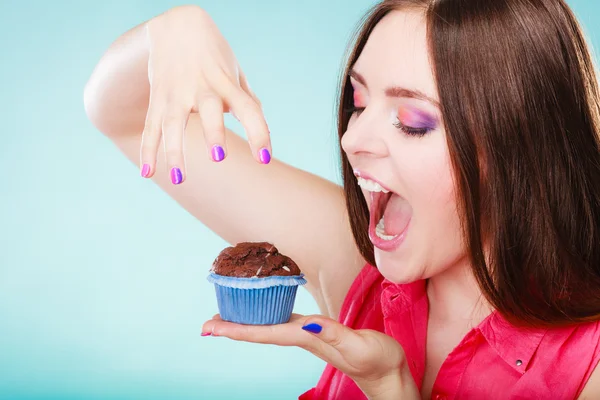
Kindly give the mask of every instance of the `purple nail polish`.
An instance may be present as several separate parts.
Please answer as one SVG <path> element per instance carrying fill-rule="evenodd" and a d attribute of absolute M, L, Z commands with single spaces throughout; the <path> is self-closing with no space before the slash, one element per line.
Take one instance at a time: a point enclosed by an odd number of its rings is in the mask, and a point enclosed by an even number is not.
<path fill-rule="evenodd" d="M 212 148 L 211 153 L 213 161 L 218 162 L 222 161 L 225 157 L 224 149 L 219 145 L 214 145 Z"/>
<path fill-rule="evenodd" d="M 211 336 L 211 333 L 209 332 L 205 332 L 201 334 L 202 337 Z"/>
<path fill-rule="evenodd" d="M 149 176 L 151 171 L 151 168 L 149 164 L 143 164 L 143 166 L 141 172 L 141 176 L 145 178 Z"/>
<path fill-rule="evenodd" d="M 313 333 L 317 334 L 321 332 L 322 330 L 322 326 L 318 324 L 314 323 L 312 323 L 302 327 L 303 330 Z"/>
<path fill-rule="evenodd" d="M 176 185 L 180 184 L 182 182 L 183 178 L 181 170 L 177 167 L 175 167 L 171 169 L 171 175 L 170 173 L 172 183 Z"/>
<path fill-rule="evenodd" d="M 267 148 L 263 148 L 259 151 L 259 155 L 260 161 L 264 164 L 269 164 L 271 160 L 271 156 L 268 149 Z"/>

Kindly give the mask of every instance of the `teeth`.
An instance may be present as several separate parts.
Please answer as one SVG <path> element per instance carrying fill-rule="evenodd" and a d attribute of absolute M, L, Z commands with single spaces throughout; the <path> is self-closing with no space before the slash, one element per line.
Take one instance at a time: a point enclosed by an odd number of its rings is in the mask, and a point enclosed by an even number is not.
<path fill-rule="evenodd" d="M 380 233 L 377 229 L 376 234 L 379 238 L 380 238 L 384 240 L 389 241 L 395 238 L 395 236 L 387 235 Z"/>
<path fill-rule="evenodd" d="M 360 187 L 368 191 L 373 192 L 378 192 L 389 193 L 389 191 L 385 189 L 379 184 L 376 182 L 361 177 L 357 177 L 358 183 Z"/>
<path fill-rule="evenodd" d="M 384 218 L 382 217 L 378 223 L 376 227 L 376 235 L 380 238 L 384 240 L 391 240 L 396 236 L 390 235 L 386 235 L 385 233 Z"/>
<path fill-rule="evenodd" d="M 357 180 L 360 187 L 370 192 L 378 192 L 389 193 L 389 191 L 385 189 L 377 182 L 360 177 L 357 177 Z M 391 235 L 386 235 L 385 232 L 384 218 L 382 217 L 378 223 L 375 232 L 377 236 L 381 239 L 389 241 L 395 238 L 397 236 Z"/>

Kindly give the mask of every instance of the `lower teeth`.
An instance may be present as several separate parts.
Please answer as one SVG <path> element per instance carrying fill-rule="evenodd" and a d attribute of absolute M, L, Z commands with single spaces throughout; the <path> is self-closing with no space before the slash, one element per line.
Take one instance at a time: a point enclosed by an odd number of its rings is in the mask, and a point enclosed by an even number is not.
<path fill-rule="evenodd" d="M 394 238 L 396 236 L 392 235 L 386 235 L 385 232 L 384 218 L 382 217 L 376 227 L 376 235 L 380 238 L 384 240 L 388 240 L 388 241 Z"/>

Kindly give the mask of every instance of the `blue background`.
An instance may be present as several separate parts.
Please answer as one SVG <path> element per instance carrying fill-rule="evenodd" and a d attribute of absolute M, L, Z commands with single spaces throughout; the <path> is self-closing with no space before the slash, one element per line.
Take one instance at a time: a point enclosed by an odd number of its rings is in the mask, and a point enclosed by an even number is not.
<path fill-rule="evenodd" d="M 217 311 L 214 291 L 205 278 L 213 259 L 226 244 L 151 183 L 140 178 L 138 168 L 124 159 L 112 144 L 95 130 L 84 114 L 82 95 L 85 82 L 104 51 L 122 32 L 180 3 L 165 0 L 111 1 L 5 1 L 0 2 L 0 112 L 2 123 L 0 217 L 0 398 L 14 399 L 252 399 L 293 399 L 316 383 L 325 363 L 299 349 L 236 343 L 223 338 L 200 338 L 200 325 Z M 343 54 L 356 23 L 373 2 L 365 0 L 255 1 L 216 0 L 197 3 L 209 11 L 229 41 L 263 104 L 271 128 L 276 155 L 288 163 L 338 182 L 334 111 L 335 92 Z M 600 3 L 594 0 L 570 1 L 596 48 L 600 39 Z M 300 291 L 295 312 L 315 313 L 318 309 L 306 291 Z M 238 123 L 228 119 L 229 126 L 241 133 Z"/>

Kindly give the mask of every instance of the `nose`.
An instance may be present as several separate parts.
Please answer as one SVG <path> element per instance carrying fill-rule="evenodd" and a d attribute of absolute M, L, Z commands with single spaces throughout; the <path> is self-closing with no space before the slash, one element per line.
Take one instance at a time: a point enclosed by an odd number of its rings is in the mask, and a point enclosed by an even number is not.
<path fill-rule="evenodd" d="M 365 110 L 361 115 L 349 124 L 347 130 L 343 135 L 341 141 L 342 148 L 348 156 L 357 156 L 384 157 L 388 155 L 388 150 L 382 135 L 385 130 L 380 121 L 372 115 L 367 114 L 368 110 Z"/>

